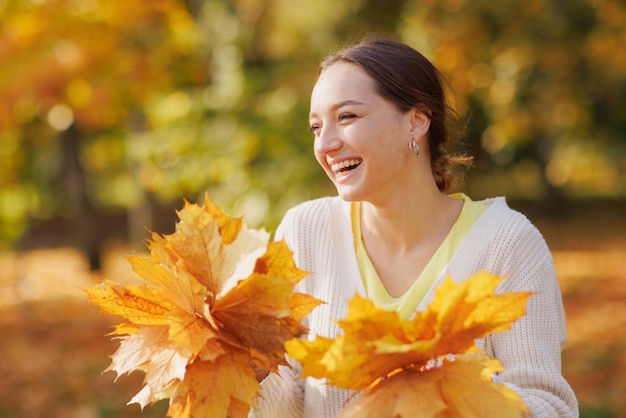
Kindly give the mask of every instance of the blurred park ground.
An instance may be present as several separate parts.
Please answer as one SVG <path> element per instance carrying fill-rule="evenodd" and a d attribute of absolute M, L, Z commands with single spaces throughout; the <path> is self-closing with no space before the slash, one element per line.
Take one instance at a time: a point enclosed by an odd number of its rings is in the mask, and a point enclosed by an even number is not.
<path fill-rule="evenodd" d="M 125 255 L 144 251 L 148 230 L 170 234 L 183 199 L 198 203 L 206 192 L 232 216 L 244 215 L 249 225 L 273 231 L 287 207 L 334 191 L 312 155 L 312 139 L 307 130 L 308 100 L 320 59 L 334 49 L 371 31 L 392 35 L 412 45 L 436 63 L 448 82 L 453 104 L 467 122 L 467 132 L 456 149 L 476 157 L 463 190 L 475 199 L 502 194 L 540 228 L 552 249 L 567 311 L 569 340 L 564 349 L 564 372 L 580 399 L 582 418 L 626 417 L 626 274 L 622 266 L 626 252 L 626 5 L 622 0 L 503 0 L 495 3 L 464 0 L 324 0 L 303 2 L 291 0 L 0 0 L 0 334 L 0 418 L 164 416 L 166 408 L 162 403 L 148 408 L 140 415 L 137 405 L 124 405 L 141 386 L 141 376 L 122 377 L 114 384 L 112 372 L 101 375 L 118 343 L 105 336 L 115 319 L 97 315 L 80 290 L 106 277 L 116 281 L 131 280 Z"/>

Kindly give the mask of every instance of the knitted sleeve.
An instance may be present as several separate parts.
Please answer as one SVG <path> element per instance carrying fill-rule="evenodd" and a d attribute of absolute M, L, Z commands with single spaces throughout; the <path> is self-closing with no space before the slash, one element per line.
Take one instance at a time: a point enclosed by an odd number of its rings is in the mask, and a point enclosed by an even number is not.
<path fill-rule="evenodd" d="M 280 417 L 291 418 L 301 418 L 303 415 L 304 395 L 303 380 L 299 379 L 301 372 L 301 367 L 298 362 L 288 358 L 289 367 L 283 366 L 279 366 L 279 374 L 270 373 L 261 383 L 260 396 L 257 397 L 253 406 L 248 416 L 250 418 L 275 418 L 280 410 Z M 290 239 L 289 235 L 295 233 L 292 230 L 294 225 L 293 216 L 293 210 L 289 210 L 283 219 L 276 232 L 275 240 L 285 239 L 288 245 L 292 248 L 289 244 Z"/>
<path fill-rule="evenodd" d="M 297 379 L 300 373 L 300 366 L 295 362 L 290 362 L 290 367 L 279 366 L 279 374 L 271 374 L 261 382 L 260 396 L 256 398 L 251 411 L 248 416 L 250 418 L 276 418 L 280 411 L 280 417 L 289 418 L 301 418 L 303 415 L 303 406 L 304 392 L 301 386 L 302 380 Z"/>
<path fill-rule="evenodd" d="M 276 233 L 276 239 L 285 239 L 288 246 L 293 251 L 296 265 L 310 274 L 297 284 L 294 290 L 311 295 L 324 302 L 305 318 L 304 323 L 309 329 L 309 337 L 322 336 L 334 339 L 340 331 L 335 321 L 345 317 L 347 302 L 358 291 L 364 291 L 353 249 L 351 227 L 349 217 L 349 206 L 336 197 L 318 199 L 301 204 L 289 210 L 283 219 Z M 302 369 L 300 363 L 289 360 L 291 367 L 280 368 L 280 375 L 272 375 L 262 382 L 261 398 L 257 400 L 252 417 L 284 417 L 331 418 L 336 416 L 354 397 L 352 392 L 327 385 L 324 379 L 300 378 Z"/>
<path fill-rule="evenodd" d="M 521 395 L 535 418 L 574 418 L 579 416 L 576 398 L 570 386 L 561 374 L 561 349 L 566 338 L 565 317 L 562 299 L 549 249 L 539 231 L 521 214 L 507 208 L 507 214 L 497 226 L 482 236 L 470 238 L 477 240 L 467 244 L 481 249 L 479 257 L 470 252 L 456 264 L 457 274 L 466 277 L 477 271 L 485 269 L 494 274 L 505 277 L 498 291 L 505 292 L 528 291 L 533 293 L 528 302 L 526 315 L 514 323 L 509 331 L 489 335 L 482 342 L 489 354 L 499 359 L 506 369 L 494 379 L 507 384 Z"/>

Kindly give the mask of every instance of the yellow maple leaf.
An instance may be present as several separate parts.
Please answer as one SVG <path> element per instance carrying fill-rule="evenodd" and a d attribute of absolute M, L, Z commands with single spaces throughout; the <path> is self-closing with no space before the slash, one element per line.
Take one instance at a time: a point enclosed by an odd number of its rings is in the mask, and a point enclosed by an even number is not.
<path fill-rule="evenodd" d="M 337 418 L 440 418 L 444 417 L 471 418 L 497 417 L 502 418 L 522 418 L 528 411 L 518 394 L 505 385 L 492 383 L 491 374 L 502 370 L 500 362 L 480 351 L 458 355 L 449 360 L 442 360 L 440 365 L 425 371 L 408 369 L 383 380 L 341 412 Z"/>
<path fill-rule="evenodd" d="M 216 205 L 211 202 L 207 197 L 203 206 L 186 203 L 184 208 L 177 212 L 180 220 L 177 224 L 176 233 L 165 237 L 168 245 L 174 255 L 174 260 L 184 266 L 187 271 L 209 290 L 210 305 L 217 296 L 233 287 L 239 279 L 247 277 L 253 271 L 256 260 L 259 256 L 263 255 L 270 235 L 263 230 L 248 229 L 240 219 L 230 218 Z"/>
<path fill-rule="evenodd" d="M 111 314 L 123 316 L 132 322 L 138 325 L 160 325 L 168 323 L 162 316 L 171 310 L 173 305 L 170 301 L 162 297 L 152 289 L 141 286 L 122 286 L 108 280 L 104 280 L 103 284 L 97 288 L 88 292 L 94 302 L 97 297 L 98 304 L 104 312 Z"/>
<path fill-rule="evenodd" d="M 461 353 L 472 347 L 476 338 L 480 338 L 489 333 L 508 330 L 513 322 L 526 314 L 526 302 L 531 292 L 514 292 L 503 294 L 494 293 L 502 278 L 483 271 L 474 275 L 459 285 L 455 284 L 449 276 L 436 291 L 434 300 L 420 317 L 427 322 L 436 321 L 438 343 L 431 355 L 435 357 L 451 353 Z"/>
<path fill-rule="evenodd" d="M 228 294 L 216 301 L 215 314 L 217 319 L 247 346 L 251 348 L 257 365 L 275 372 L 278 364 L 284 364 L 284 342 L 290 339 L 293 334 L 301 335 L 307 330 L 301 325 L 297 313 L 295 318 L 291 316 L 293 298 L 275 299 L 274 294 L 289 294 L 291 289 L 306 273 L 302 271 L 294 275 L 288 273 L 297 271 L 289 250 L 283 241 L 269 244 L 266 254 L 258 259 L 255 271 L 248 280 L 239 282 Z M 310 307 L 309 301 L 317 302 L 312 297 L 302 294 L 296 294 L 302 303 L 296 308 Z"/>
<path fill-rule="evenodd" d="M 268 243 L 270 234 L 262 230 L 249 229 L 242 220 L 229 217 L 206 196 L 203 206 L 187 203 L 177 213 L 180 219 L 173 234 L 167 235 L 151 234 L 149 258 L 128 257 L 133 271 L 145 281 L 145 286 L 123 286 L 107 279 L 100 285 L 86 291 L 90 301 L 105 313 L 124 317 L 128 322 L 117 326 L 112 334 L 121 340 L 120 348 L 112 355 L 112 362 L 108 369 L 120 375 L 137 370 L 145 371 L 145 387 L 130 401 L 143 406 L 160 399 L 170 399 L 170 417 L 246 416 L 259 389 L 251 362 L 276 372 L 278 364 L 286 364 L 284 342 L 304 334 L 308 330 L 299 322 L 321 302 L 307 295 L 293 292 L 293 287 L 308 273 L 298 268 L 293 261 L 293 255 L 284 241 Z"/>
<path fill-rule="evenodd" d="M 254 373 L 250 367 L 242 367 L 249 359 L 249 355 L 245 351 L 234 349 L 212 361 L 197 361 L 187 367 L 187 375 L 184 381 L 180 384 L 179 391 L 182 395 L 173 398 L 168 411 L 168 416 L 183 417 L 216 417 L 243 418 L 247 417 L 250 405 L 257 394 L 258 390 Z"/>
<path fill-rule="evenodd" d="M 502 279 L 482 271 L 458 285 L 449 276 L 436 291 L 434 301 L 422 312 L 418 312 L 411 320 L 402 320 L 396 312 L 386 311 L 375 306 L 373 302 L 356 295 L 349 303 L 346 318 L 337 322 L 344 332 L 335 339 L 319 338 L 311 341 L 296 339 L 287 342 L 286 347 L 288 354 L 301 362 L 303 369 L 303 377 L 309 376 L 328 379 L 329 384 L 345 389 L 362 390 L 376 386 L 393 375 L 409 371 L 431 385 L 436 381 L 427 376 L 435 369 L 431 364 L 437 364 L 450 355 L 460 355 L 475 350 L 474 340 L 489 333 L 508 329 L 511 323 L 525 314 L 525 305 L 530 293 L 525 292 L 501 294 L 496 294 L 495 289 Z M 458 398 L 447 397 L 444 402 L 457 402 Z M 457 367 L 464 362 L 447 362 Z M 452 370 L 452 374 L 465 370 L 461 368 Z M 496 392 L 505 390 L 499 387 Z"/>

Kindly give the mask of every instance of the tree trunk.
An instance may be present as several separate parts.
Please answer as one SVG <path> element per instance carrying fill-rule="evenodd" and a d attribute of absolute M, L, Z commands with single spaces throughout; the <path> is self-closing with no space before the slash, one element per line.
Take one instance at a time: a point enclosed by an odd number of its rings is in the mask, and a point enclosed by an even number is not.
<path fill-rule="evenodd" d="M 71 241 L 85 252 L 89 260 L 91 269 L 96 270 L 100 268 L 100 247 L 96 231 L 95 211 L 89 200 L 87 192 L 85 172 L 80 160 L 80 131 L 73 125 L 61 133 L 61 138 L 64 162 L 62 172 L 63 185 L 68 198 L 67 207 L 77 213 L 72 220 L 70 228 Z"/>

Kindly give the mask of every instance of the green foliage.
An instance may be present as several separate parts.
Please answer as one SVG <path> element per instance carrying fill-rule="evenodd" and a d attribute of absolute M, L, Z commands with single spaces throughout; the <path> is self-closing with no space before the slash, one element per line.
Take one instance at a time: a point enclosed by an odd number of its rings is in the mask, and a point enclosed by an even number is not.
<path fill-rule="evenodd" d="M 580 408 L 580 418 L 619 418 L 617 411 L 612 411 L 609 409 L 603 407 L 599 407 L 582 405 Z"/>

